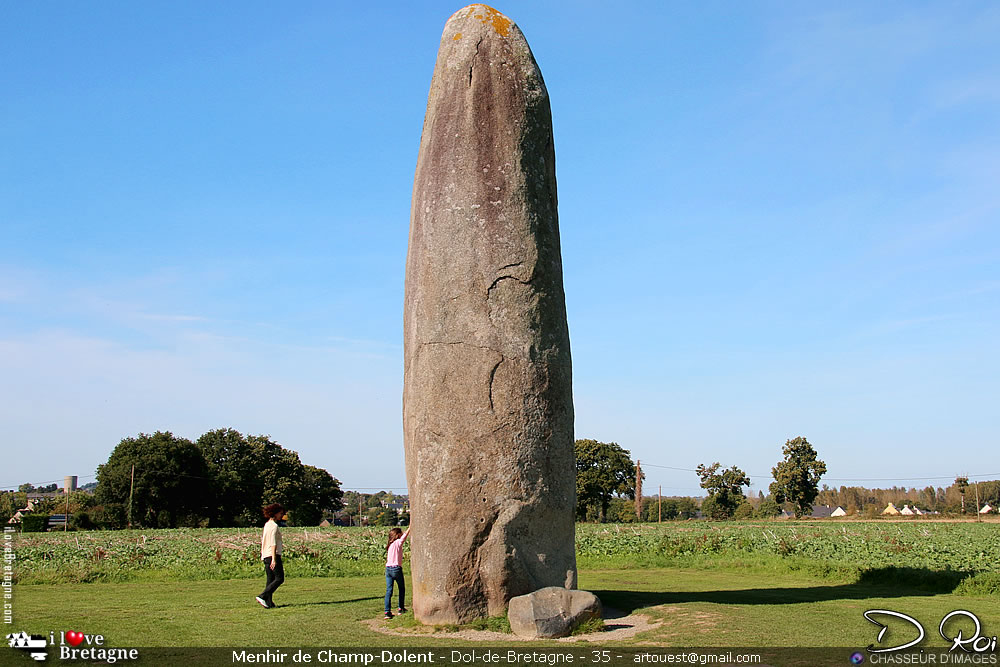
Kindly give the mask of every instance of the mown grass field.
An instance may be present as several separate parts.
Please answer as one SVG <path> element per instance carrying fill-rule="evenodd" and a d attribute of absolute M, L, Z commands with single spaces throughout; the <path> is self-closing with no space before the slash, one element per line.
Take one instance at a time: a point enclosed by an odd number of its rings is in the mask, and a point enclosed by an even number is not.
<path fill-rule="evenodd" d="M 627 612 L 641 612 L 662 622 L 657 628 L 620 642 L 625 645 L 692 646 L 868 646 L 878 630 L 861 615 L 869 608 L 898 610 L 922 621 L 928 630 L 928 646 L 945 646 L 936 632 L 937 623 L 951 610 L 966 609 L 977 615 L 989 635 L 1000 634 L 1000 524 L 913 522 L 807 522 L 715 523 L 695 522 L 633 526 L 578 525 L 579 587 L 596 592 L 605 605 Z M 274 597 L 280 608 L 264 611 L 252 599 L 262 586 L 257 530 L 225 529 L 17 535 L 15 605 L 18 629 L 41 634 L 58 628 L 105 634 L 117 646 L 413 646 L 470 644 L 468 640 L 438 638 L 432 635 L 386 636 L 364 623 L 382 614 L 384 530 L 287 528 L 284 533 L 287 582 Z"/>
<path fill-rule="evenodd" d="M 381 616 L 384 578 L 379 576 L 326 578 L 290 578 L 274 597 L 279 608 L 264 611 L 252 600 L 263 584 L 247 580 L 164 582 L 145 581 L 116 584 L 80 584 L 25 586 L 17 591 L 18 612 L 28 632 L 46 633 L 53 628 L 103 634 L 118 646 L 380 646 L 390 643 L 397 646 L 460 645 L 468 642 L 419 634 L 399 637 L 380 634 L 361 622 Z M 996 597 L 911 590 L 895 585 L 876 585 L 817 579 L 808 575 L 677 568 L 581 571 L 580 586 L 596 593 L 606 604 L 627 612 L 641 611 L 665 622 L 659 627 L 622 643 L 631 644 L 650 642 L 670 646 L 864 646 L 874 641 L 873 627 L 861 615 L 870 608 L 898 609 L 925 621 L 929 628 L 955 608 L 969 608 L 986 626 L 1000 629 L 1000 611 Z"/>

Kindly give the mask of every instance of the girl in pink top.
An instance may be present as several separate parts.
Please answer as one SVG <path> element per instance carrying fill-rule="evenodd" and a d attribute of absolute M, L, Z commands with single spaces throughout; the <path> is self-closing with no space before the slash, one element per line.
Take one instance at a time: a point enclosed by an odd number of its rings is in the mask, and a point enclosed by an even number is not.
<path fill-rule="evenodd" d="M 399 606 L 396 613 L 402 614 L 406 612 L 404 601 L 405 595 L 405 584 L 402 569 L 402 547 L 409 534 L 409 526 L 405 532 L 394 526 L 390 531 L 387 545 L 386 580 L 385 609 L 385 619 L 393 618 L 390 608 L 394 582 L 398 583 L 399 597 Z"/>

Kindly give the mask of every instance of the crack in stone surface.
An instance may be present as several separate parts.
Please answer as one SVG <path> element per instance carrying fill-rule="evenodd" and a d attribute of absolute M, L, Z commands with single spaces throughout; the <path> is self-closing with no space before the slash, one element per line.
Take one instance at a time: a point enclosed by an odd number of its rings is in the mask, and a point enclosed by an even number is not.
<path fill-rule="evenodd" d="M 469 67 L 468 82 L 468 86 L 471 87 L 472 85 L 474 65 L 475 65 L 475 60 L 479 53 L 480 48 L 483 38 L 481 38 L 477 41 L 476 48 L 476 52 L 471 59 L 471 63 Z"/>
<path fill-rule="evenodd" d="M 489 382 L 489 403 L 491 412 L 494 411 L 493 388 L 495 376 L 499 367 L 505 360 L 504 356 L 501 353 L 501 358 L 493 367 L 490 373 Z"/>
<path fill-rule="evenodd" d="M 507 279 L 514 280 L 524 285 L 531 285 L 533 278 L 529 278 L 528 280 L 522 280 L 514 276 L 509 275 L 501 276 L 494 280 L 487 290 L 487 299 L 489 299 L 491 295 L 493 289 L 502 281 Z"/>
<path fill-rule="evenodd" d="M 427 341 L 419 343 L 421 346 L 440 345 L 448 346 L 457 345 L 463 345 L 489 351 L 503 356 L 501 352 L 488 346 L 474 344 L 464 341 Z"/>
<path fill-rule="evenodd" d="M 502 271 L 506 269 L 513 268 L 520 266 L 521 266 L 525 263 L 522 261 L 517 261 L 519 262 L 512 263 L 499 268 L 497 272 Z"/>

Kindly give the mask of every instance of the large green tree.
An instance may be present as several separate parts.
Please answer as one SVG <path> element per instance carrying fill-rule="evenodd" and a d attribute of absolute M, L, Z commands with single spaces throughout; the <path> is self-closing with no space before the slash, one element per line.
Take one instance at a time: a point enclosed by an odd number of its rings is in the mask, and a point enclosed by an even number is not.
<path fill-rule="evenodd" d="M 301 496 L 300 490 L 304 469 L 296 453 L 286 450 L 267 436 L 245 436 L 231 427 L 211 431 L 201 436 L 197 442 L 208 462 L 215 484 L 215 520 L 219 525 L 254 526 L 263 522 L 261 507 L 278 501 L 290 510 L 299 503 Z"/>
<path fill-rule="evenodd" d="M 587 509 L 591 507 L 597 509 L 599 521 L 604 521 L 612 496 L 619 495 L 634 499 L 636 470 L 628 452 L 615 443 L 605 443 L 589 439 L 583 439 L 575 441 L 577 500 L 577 515 L 582 518 L 586 516 Z"/>
<path fill-rule="evenodd" d="M 213 524 L 225 526 L 253 526 L 259 523 L 265 484 L 262 471 L 268 457 L 251 448 L 246 437 L 235 429 L 223 428 L 204 433 L 196 442 L 207 460 L 215 492 L 213 500 Z"/>
<path fill-rule="evenodd" d="M 709 466 L 701 464 L 695 469 L 701 481 L 700 486 L 708 491 L 708 496 L 702 504 L 702 510 L 703 514 L 713 519 L 726 519 L 731 518 L 738 507 L 746 502 L 742 487 L 750 485 L 750 478 L 741 470 L 735 466 L 728 469 L 722 469 L 718 461 Z"/>
<path fill-rule="evenodd" d="M 288 521 L 295 525 L 317 525 L 325 512 L 342 508 L 340 483 L 325 470 L 302 464 L 297 453 L 287 449 L 264 435 L 244 435 L 232 428 L 223 428 L 208 432 L 198 439 L 197 444 L 207 460 L 215 488 L 213 521 L 219 525 L 251 526 L 260 524 L 263 520 L 260 508 L 272 502 L 281 502 L 289 511 Z"/>
<path fill-rule="evenodd" d="M 770 484 L 769 490 L 777 503 L 790 502 L 794 505 L 796 518 L 811 514 L 813 502 L 819 493 L 818 484 L 821 477 L 827 472 L 826 464 L 817 458 L 817 453 L 805 437 L 800 436 L 786 442 L 783 448 L 784 459 L 771 469 L 774 481 Z"/>
<path fill-rule="evenodd" d="M 309 465 L 304 465 L 302 484 L 303 489 L 302 498 L 299 503 L 294 509 L 291 517 L 296 525 L 317 525 L 322 521 L 323 517 L 343 508 L 343 493 L 340 487 L 340 482 L 325 470 Z"/>
<path fill-rule="evenodd" d="M 134 464 L 134 488 L 131 505 L 131 520 L 133 524 L 149 527 L 168 527 L 200 525 L 207 518 L 212 491 L 212 482 L 205 459 L 200 449 L 187 439 L 176 437 L 169 432 L 157 432 L 151 435 L 141 433 L 137 436 L 122 439 L 110 455 L 107 463 L 98 466 L 96 500 L 100 504 L 119 504 L 127 508 L 130 500 L 131 472 Z"/>

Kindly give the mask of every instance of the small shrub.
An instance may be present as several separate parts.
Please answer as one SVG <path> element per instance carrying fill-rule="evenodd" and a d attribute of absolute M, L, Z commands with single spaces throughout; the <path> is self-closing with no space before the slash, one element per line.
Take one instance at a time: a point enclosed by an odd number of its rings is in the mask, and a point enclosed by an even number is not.
<path fill-rule="evenodd" d="M 984 572 L 968 577 L 962 580 L 960 584 L 954 589 L 954 593 L 958 594 L 975 595 L 984 595 L 995 596 L 1000 595 L 1000 572 Z"/>
<path fill-rule="evenodd" d="M 95 507 L 92 511 L 92 518 L 97 527 L 103 529 L 121 529 L 125 527 L 127 523 L 127 511 L 124 505 L 117 503 L 108 503 Z"/>
<path fill-rule="evenodd" d="M 48 515 L 32 514 L 23 515 L 21 522 L 22 532 L 31 533 L 45 532 L 49 517 Z"/>
<path fill-rule="evenodd" d="M 754 514 L 756 518 L 771 519 L 781 514 L 781 507 L 772 499 L 768 498 L 760 502 L 760 503 Z"/>

